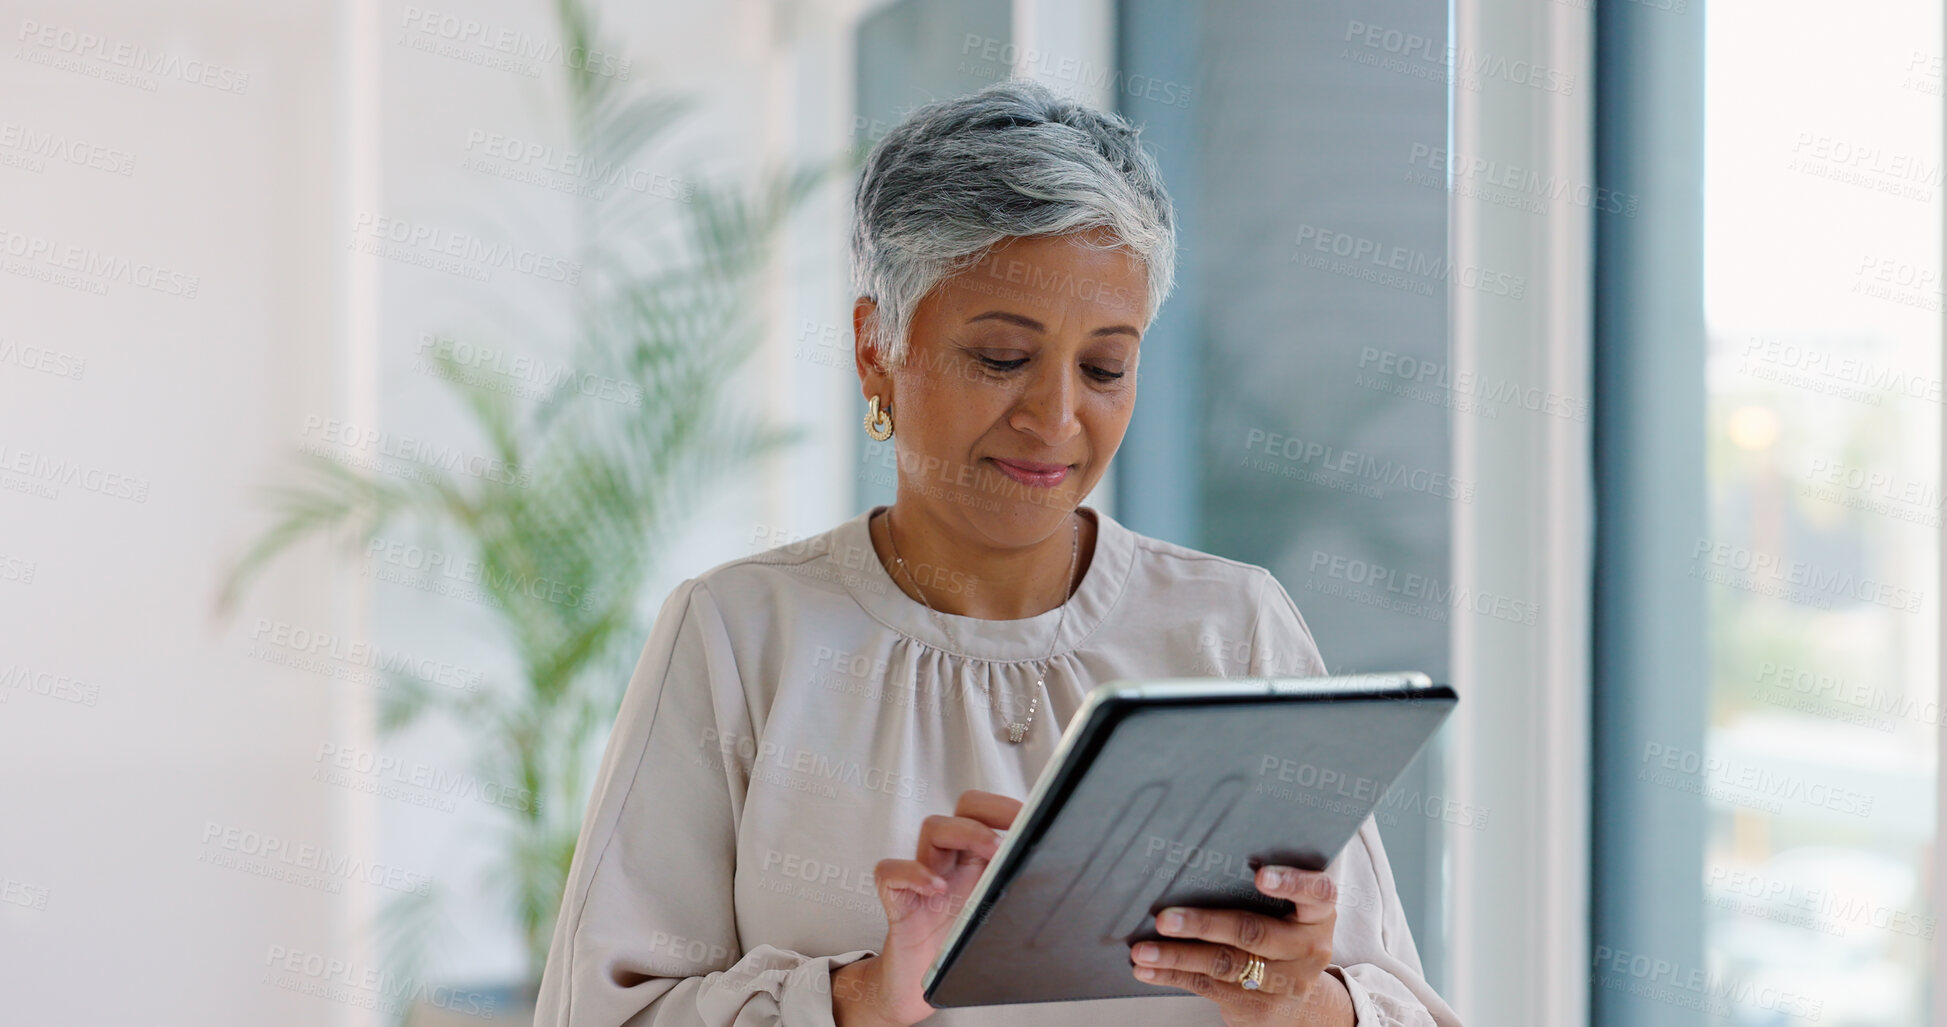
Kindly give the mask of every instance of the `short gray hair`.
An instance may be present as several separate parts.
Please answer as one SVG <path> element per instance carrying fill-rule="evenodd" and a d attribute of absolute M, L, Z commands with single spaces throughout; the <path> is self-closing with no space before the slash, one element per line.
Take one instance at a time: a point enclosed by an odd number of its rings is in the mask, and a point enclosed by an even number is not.
<path fill-rule="evenodd" d="M 1121 116 L 1063 97 L 1028 79 L 1000 81 L 975 93 L 923 105 L 883 137 L 869 152 L 855 195 L 850 267 L 857 294 L 875 300 L 876 311 L 866 324 L 867 342 L 893 367 L 906 363 L 912 315 L 921 300 L 942 280 L 976 265 L 990 248 L 1010 237 L 1062 235 L 1101 227 L 1147 265 L 1149 297 L 1142 317 L 1145 331 L 1174 285 L 1175 217 L 1156 162 L 1138 143 L 1138 130 Z"/>

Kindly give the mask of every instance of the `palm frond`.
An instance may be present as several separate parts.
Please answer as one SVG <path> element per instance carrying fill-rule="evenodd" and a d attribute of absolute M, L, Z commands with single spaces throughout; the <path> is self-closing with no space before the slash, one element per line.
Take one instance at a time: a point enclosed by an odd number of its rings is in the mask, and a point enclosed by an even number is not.
<path fill-rule="evenodd" d="M 432 882 L 425 891 L 392 892 L 385 898 L 369 930 L 386 974 L 381 980 L 380 993 L 397 1001 L 388 1007 L 391 1027 L 406 1027 L 412 1020 L 413 998 L 419 991 L 418 984 L 426 980 L 431 964 L 431 954 L 450 932 L 452 925 L 444 914 L 445 897 L 437 882 Z"/>
<path fill-rule="evenodd" d="M 774 260 L 775 241 L 793 213 L 857 158 L 850 152 L 832 160 L 762 171 L 747 182 L 694 178 L 676 199 L 629 187 L 579 197 L 569 230 L 582 272 L 573 304 L 567 375 L 533 398 L 473 372 L 442 347 L 431 353 L 437 373 L 481 444 L 505 473 L 457 476 L 438 468 L 414 468 L 408 476 L 304 453 L 289 481 L 270 493 L 271 525 L 256 537 L 223 582 L 218 607 L 227 612 L 276 557 L 312 536 L 366 542 L 390 525 L 409 521 L 437 532 L 474 561 L 520 675 L 505 686 L 465 694 L 401 674 L 390 679 L 380 701 L 380 728 L 389 734 L 437 712 L 461 727 L 473 740 L 475 765 L 489 781 L 526 790 L 534 802 L 505 812 L 496 880 L 526 940 L 533 974 L 541 968 L 580 826 L 591 770 L 621 698 L 644 625 L 643 591 L 671 538 L 727 474 L 802 437 L 732 405 L 728 391 L 767 328 L 754 298 Z M 572 144 L 599 168 L 662 169 L 659 145 L 693 106 L 689 98 L 644 92 L 596 67 L 567 70 Z M 583 0 L 556 0 L 563 46 L 580 53 L 613 53 Z M 509 308 L 494 323 L 530 346 L 545 344 L 546 327 Z M 582 393 L 578 374 L 600 375 L 618 395 L 595 399 Z"/>
<path fill-rule="evenodd" d="M 417 476 L 397 482 L 384 480 L 377 471 L 361 471 L 315 451 L 300 451 L 291 482 L 266 489 L 266 502 L 273 512 L 273 525 L 256 538 L 223 578 L 217 602 L 219 613 L 231 613 L 242 594 L 275 557 L 308 537 L 336 535 L 348 544 L 364 541 L 381 526 L 407 511 L 430 512 L 453 503 L 454 490 L 449 476 L 439 469 L 424 468 L 428 482 Z"/>

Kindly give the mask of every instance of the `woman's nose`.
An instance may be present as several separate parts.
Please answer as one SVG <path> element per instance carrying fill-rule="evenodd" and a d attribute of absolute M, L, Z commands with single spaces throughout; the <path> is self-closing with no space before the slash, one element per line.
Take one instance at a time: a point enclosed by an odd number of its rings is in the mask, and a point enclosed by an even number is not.
<path fill-rule="evenodd" d="M 1037 374 L 1020 400 L 1010 420 L 1012 427 L 1034 434 L 1044 445 L 1055 447 L 1064 444 L 1079 431 L 1079 422 L 1075 416 L 1076 384 L 1068 368 L 1043 369 Z"/>

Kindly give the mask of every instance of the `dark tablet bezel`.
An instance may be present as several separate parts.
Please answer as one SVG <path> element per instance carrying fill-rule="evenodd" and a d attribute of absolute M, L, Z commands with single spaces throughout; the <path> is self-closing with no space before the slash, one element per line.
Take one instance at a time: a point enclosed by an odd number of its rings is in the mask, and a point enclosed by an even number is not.
<path fill-rule="evenodd" d="M 1432 683 L 1425 675 L 1410 672 L 1295 679 L 1173 679 L 1144 683 L 1108 682 L 1093 689 L 1078 712 L 1080 719 L 1072 734 L 1065 735 L 1047 770 L 1026 801 L 1022 814 L 1026 819 L 1010 830 L 1000 850 L 968 898 L 968 909 L 956 918 L 947 940 L 923 979 L 923 995 L 930 1003 L 952 966 L 1006 892 L 1009 884 L 1051 826 L 1116 727 L 1135 711 L 1158 708 L 1318 703 L 1385 700 L 1458 702 L 1450 686 Z M 1293 907 L 1288 900 L 1264 897 L 1257 910 L 1272 915 L 1286 915 Z"/>

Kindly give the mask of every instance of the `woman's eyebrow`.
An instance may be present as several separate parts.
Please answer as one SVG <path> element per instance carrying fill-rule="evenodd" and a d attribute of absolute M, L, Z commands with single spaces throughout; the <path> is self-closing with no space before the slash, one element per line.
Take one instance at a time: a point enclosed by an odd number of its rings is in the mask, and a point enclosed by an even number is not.
<path fill-rule="evenodd" d="M 1034 319 L 1014 312 L 1001 310 L 990 310 L 968 318 L 966 323 L 972 323 L 983 320 L 998 320 L 1018 325 L 1037 332 L 1046 333 L 1045 325 Z M 1135 338 L 1140 338 L 1140 332 L 1131 325 L 1122 324 L 1099 328 L 1090 333 L 1091 336 L 1102 336 L 1114 334 L 1126 334 Z"/>

